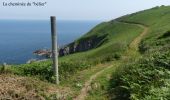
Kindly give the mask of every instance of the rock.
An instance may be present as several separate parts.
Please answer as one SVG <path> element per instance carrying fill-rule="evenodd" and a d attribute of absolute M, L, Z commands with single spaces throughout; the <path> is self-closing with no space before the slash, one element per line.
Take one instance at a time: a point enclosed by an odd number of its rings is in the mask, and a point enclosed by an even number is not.
<path fill-rule="evenodd" d="M 81 83 L 77 83 L 76 86 L 78 87 L 82 87 L 82 84 Z"/>
<path fill-rule="evenodd" d="M 106 41 L 108 41 L 104 38 L 108 35 L 105 34 L 101 36 L 96 36 L 96 35 L 89 37 L 85 38 L 81 38 L 81 40 L 76 41 L 69 44 L 59 49 L 59 56 L 62 56 L 78 52 L 86 51 L 100 46 L 101 45 Z"/>
<path fill-rule="evenodd" d="M 31 59 L 26 62 L 28 64 L 38 61 L 35 59 Z"/>
<path fill-rule="evenodd" d="M 37 55 L 40 56 L 44 56 L 48 58 L 51 58 L 52 57 L 52 53 L 51 50 L 48 50 L 45 49 L 41 50 L 37 50 L 34 52 L 32 53 Z"/>

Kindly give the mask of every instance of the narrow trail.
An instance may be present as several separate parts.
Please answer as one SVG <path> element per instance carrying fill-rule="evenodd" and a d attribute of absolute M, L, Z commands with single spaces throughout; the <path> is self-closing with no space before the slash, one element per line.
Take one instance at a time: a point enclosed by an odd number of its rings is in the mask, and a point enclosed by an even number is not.
<path fill-rule="evenodd" d="M 106 70 L 113 67 L 113 65 L 111 65 L 98 72 L 92 75 L 88 81 L 86 81 L 82 89 L 81 90 L 79 95 L 75 98 L 72 100 L 85 100 L 86 96 L 88 95 L 88 91 L 90 91 L 90 86 L 94 79 L 95 79 Z M 144 29 L 144 31 L 131 42 L 129 46 L 129 50 L 128 51 L 130 50 L 131 52 L 133 49 L 134 52 L 138 51 L 138 46 L 143 37 L 148 33 L 149 28 L 143 25 L 139 24 L 130 23 L 126 22 L 121 22 L 119 23 L 131 24 L 136 25 Z"/>
<path fill-rule="evenodd" d="M 136 25 L 144 29 L 144 31 L 130 43 L 129 48 L 132 48 L 136 50 L 137 52 L 138 50 L 138 46 L 142 39 L 148 32 L 149 28 L 143 25 L 139 24 L 133 24 Z M 128 24 L 129 24 L 129 23 L 128 22 Z"/>
<path fill-rule="evenodd" d="M 82 87 L 80 94 L 73 100 L 84 100 L 88 93 L 89 90 L 90 92 L 90 86 L 93 80 L 97 78 L 96 77 L 106 70 L 112 67 L 112 65 L 109 66 L 102 70 L 98 72 L 91 76 L 89 80 L 85 82 L 83 89 Z"/>

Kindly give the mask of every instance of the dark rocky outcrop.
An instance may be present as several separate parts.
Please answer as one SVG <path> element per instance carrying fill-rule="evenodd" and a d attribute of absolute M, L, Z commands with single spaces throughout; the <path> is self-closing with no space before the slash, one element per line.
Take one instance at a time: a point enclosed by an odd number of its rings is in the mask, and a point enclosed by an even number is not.
<path fill-rule="evenodd" d="M 105 35 L 99 36 L 95 35 L 93 36 L 82 38 L 81 39 L 67 45 L 62 48 L 59 49 L 59 56 L 62 56 L 78 52 L 81 52 L 89 50 L 95 48 L 99 47 L 101 45 L 106 41 L 108 40 L 106 38 L 107 34 L 103 34 Z"/>
<path fill-rule="evenodd" d="M 51 50 L 41 49 L 43 50 L 37 50 L 32 53 L 39 56 L 44 56 L 48 58 L 51 58 L 52 56 Z"/>

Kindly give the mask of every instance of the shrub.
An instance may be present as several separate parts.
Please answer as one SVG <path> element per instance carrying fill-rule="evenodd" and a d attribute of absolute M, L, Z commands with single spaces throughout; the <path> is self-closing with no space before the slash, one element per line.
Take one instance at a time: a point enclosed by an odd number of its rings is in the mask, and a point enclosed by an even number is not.
<path fill-rule="evenodd" d="M 162 36 L 161 35 L 158 39 L 166 38 L 170 37 L 170 31 L 165 32 Z"/>
<path fill-rule="evenodd" d="M 48 62 L 35 62 L 30 64 L 26 64 L 14 66 L 11 66 L 9 69 L 11 72 L 18 75 L 27 76 L 37 77 L 42 80 L 46 80 L 50 82 L 53 82 L 54 80 L 52 65 L 51 61 L 46 61 Z M 68 62 L 60 62 L 59 65 L 59 74 L 61 79 L 66 79 L 70 77 L 78 71 L 81 70 L 86 69 L 92 66 L 90 65 L 92 64 L 90 64 L 85 61 L 80 61 L 82 62 L 78 61 L 76 62 L 70 61 L 66 61 Z"/>
<path fill-rule="evenodd" d="M 159 88 L 164 87 L 164 83 L 165 85 L 167 81 L 165 80 L 168 79 L 170 76 L 170 71 L 164 68 L 164 66 L 160 65 L 156 65 L 155 62 L 156 59 L 153 59 L 152 57 L 148 59 L 142 59 L 136 63 L 127 65 L 123 68 L 127 68 L 120 73 L 118 73 L 117 77 L 114 78 L 115 83 L 112 83 L 114 81 L 111 81 L 112 86 L 111 84 L 112 89 L 111 94 L 114 93 L 117 97 L 117 99 L 122 99 L 124 100 L 131 99 L 133 100 L 142 99 L 146 96 L 151 95 L 149 96 L 153 96 L 156 94 L 152 95 L 148 93 L 150 93 L 150 88 L 152 87 L 156 89 L 157 88 Z M 170 85 L 170 81 L 168 84 Z M 169 94 L 168 96 L 170 96 Z M 167 98 L 166 96 L 165 98 Z"/>

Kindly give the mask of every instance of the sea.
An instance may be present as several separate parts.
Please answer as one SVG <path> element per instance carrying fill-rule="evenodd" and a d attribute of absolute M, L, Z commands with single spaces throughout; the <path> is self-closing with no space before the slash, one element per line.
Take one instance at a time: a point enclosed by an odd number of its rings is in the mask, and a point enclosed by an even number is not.
<path fill-rule="evenodd" d="M 46 20 L 0 20 L 0 64 L 6 63 L 9 64 L 23 64 L 32 59 L 41 60 L 46 58 L 42 57 L 33 54 L 34 50 L 45 49 L 50 49 L 51 47 L 51 34 L 50 21 Z M 63 20 L 59 20 L 57 22 L 56 21 L 57 25 L 58 43 L 60 47 L 72 42 L 76 39 L 80 37 L 91 30 L 94 27 L 102 21 L 83 21 Z"/>

